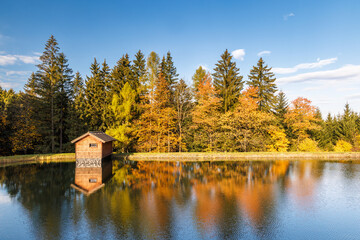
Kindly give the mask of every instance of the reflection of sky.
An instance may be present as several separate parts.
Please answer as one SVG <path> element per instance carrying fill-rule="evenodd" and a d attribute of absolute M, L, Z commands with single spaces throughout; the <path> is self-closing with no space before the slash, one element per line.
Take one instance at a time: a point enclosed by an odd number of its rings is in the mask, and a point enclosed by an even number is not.
<path fill-rule="evenodd" d="M 291 163 L 288 171 L 273 171 L 273 175 L 290 171 L 284 177 L 262 182 L 266 177 L 253 181 L 248 185 L 233 186 L 231 181 L 220 184 L 199 184 L 180 188 L 170 186 L 158 188 L 141 189 L 137 194 L 133 195 L 135 191 L 118 189 L 113 193 L 106 187 L 88 198 L 80 194 L 72 194 L 68 200 L 62 200 L 59 225 L 61 239 L 98 239 L 105 235 L 107 239 L 169 237 L 173 239 L 221 239 L 225 238 L 262 239 L 341 239 L 345 237 L 356 240 L 360 233 L 359 225 L 360 219 L 360 164 L 327 163 L 311 161 Z M 25 209 L 16 198 L 11 199 L 3 186 L 0 190 L 0 239 L 37 239 L 45 232 L 42 225 L 47 219 L 38 220 L 45 217 L 35 213 L 42 207 L 40 203 L 32 209 Z M 129 205 L 125 205 L 125 196 L 129 197 Z M 48 227 L 48 231 L 52 231 L 52 226 Z M 141 231 L 137 235 L 134 231 Z"/>
<path fill-rule="evenodd" d="M 0 189 L 0 205 L 3 205 L 11 202 L 11 199 L 4 190 Z"/>
<path fill-rule="evenodd" d="M 27 239 L 30 234 L 30 220 L 27 216 L 22 207 L 15 199 L 11 199 L 7 193 L 6 190 L 0 187 L 0 240 L 13 239 Z"/>

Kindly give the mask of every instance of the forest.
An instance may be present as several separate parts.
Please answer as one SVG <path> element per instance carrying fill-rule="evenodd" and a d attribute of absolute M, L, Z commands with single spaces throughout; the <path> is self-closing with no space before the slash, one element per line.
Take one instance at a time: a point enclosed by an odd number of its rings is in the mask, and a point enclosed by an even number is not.
<path fill-rule="evenodd" d="M 0 88 L 0 155 L 74 152 L 74 147 L 69 141 L 88 131 L 103 131 L 117 139 L 115 146 L 116 152 L 274 152 L 299 151 L 313 152 L 324 151 L 348 152 L 360 150 L 360 115 L 352 110 L 347 102 L 341 114 L 323 117 L 319 109 L 308 99 L 299 97 L 290 102 L 284 92 L 278 90 L 275 75 L 261 57 L 246 77 L 242 76 L 230 52 L 225 50 L 216 64 L 212 74 L 200 66 L 192 76 L 192 84 L 188 85 L 178 74 L 170 52 L 161 57 L 153 51 L 147 57 L 139 50 L 132 58 L 127 54 L 123 55 L 112 68 L 104 61 L 99 63 L 96 57 L 90 66 L 91 75 L 83 77 L 79 72 L 73 72 L 64 53 L 60 49 L 57 41 L 52 35 L 46 43 L 36 72 L 32 73 L 22 91 L 17 92 Z"/>

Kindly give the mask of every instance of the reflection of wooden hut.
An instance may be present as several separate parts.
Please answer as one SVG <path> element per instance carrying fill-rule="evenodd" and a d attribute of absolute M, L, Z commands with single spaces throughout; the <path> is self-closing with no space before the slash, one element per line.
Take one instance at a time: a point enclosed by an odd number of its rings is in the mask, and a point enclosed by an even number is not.
<path fill-rule="evenodd" d="M 76 160 L 75 177 L 75 187 L 79 190 L 85 190 L 85 193 L 90 193 L 102 187 L 104 182 L 111 176 L 112 172 L 112 165 L 111 161 L 112 149 L 112 142 L 116 140 L 110 136 L 102 132 L 97 131 L 95 132 L 88 132 L 81 136 L 73 140 L 72 143 L 75 143 Z"/>

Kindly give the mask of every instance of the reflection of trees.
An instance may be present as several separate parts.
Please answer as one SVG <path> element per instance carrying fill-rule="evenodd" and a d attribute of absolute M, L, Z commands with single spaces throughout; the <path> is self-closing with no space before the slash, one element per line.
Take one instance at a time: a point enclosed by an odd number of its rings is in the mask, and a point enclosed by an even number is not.
<path fill-rule="evenodd" d="M 179 163 L 169 162 L 139 162 L 133 163 L 132 167 L 123 167 L 116 171 L 114 181 L 125 188 L 140 189 L 143 197 L 140 203 L 144 219 L 153 219 L 156 225 L 161 225 L 169 220 L 159 215 L 168 216 L 170 209 L 162 209 L 165 202 L 169 203 L 175 196 L 182 196 L 184 192 L 174 190 L 189 186 L 192 190 L 178 203 L 188 203 L 191 196 L 196 199 L 194 213 L 194 217 L 199 224 L 200 230 L 203 234 L 209 234 L 217 232 L 223 237 L 235 237 L 238 233 L 239 222 L 242 218 L 241 213 L 248 218 L 259 231 L 265 231 L 273 210 L 274 194 L 273 184 L 279 180 L 284 178 L 288 171 L 290 161 L 280 161 L 272 162 L 206 162 L 202 163 L 186 162 Z M 162 197 L 161 201 L 156 200 Z"/>
<path fill-rule="evenodd" d="M 248 221 L 259 237 L 268 236 L 274 229 L 276 208 L 281 194 L 289 194 L 299 201 L 304 201 L 303 196 L 309 201 L 317 181 L 322 175 L 325 162 L 300 162 L 278 161 L 248 162 L 133 162 L 125 164 L 119 161 L 113 161 L 114 176 L 101 190 L 87 197 L 69 187 L 74 180 L 74 164 L 27 165 L 12 167 L 0 168 L 0 183 L 8 192 L 10 196 L 17 199 L 27 211 L 34 227 L 34 235 L 38 238 L 58 238 L 66 232 L 86 230 L 85 236 L 102 237 L 105 231 L 109 231 L 116 236 L 139 239 L 173 237 L 177 228 L 176 211 L 190 209 L 190 216 L 202 238 L 237 238 L 246 225 L 241 223 Z M 64 219 L 70 223 L 63 225 Z"/>
<path fill-rule="evenodd" d="M 70 214 L 69 202 L 68 201 L 73 193 L 69 188 L 70 183 L 72 183 L 74 178 L 73 173 L 74 163 L 67 163 L 65 164 L 48 164 L 40 165 L 38 164 L 24 165 L 13 167 L 0 168 L 1 183 L 8 192 L 11 197 L 17 199 L 27 211 L 32 222 L 35 235 L 37 239 L 50 239 L 59 238 L 61 230 L 61 224 L 62 218 L 67 218 Z"/>
<path fill-rule="evenodd" d="M 298 205 L 303 207 L 307 207 L 311 206 L 318 181 L 318 180 L 323 174 L 324 168 L 326 163 L 321 161 L 297 161 L 292 166 L 292 177 L 286 179 L 286 183 L 285 183 L 287 191 L 290 197 L 292 197 Z"/>

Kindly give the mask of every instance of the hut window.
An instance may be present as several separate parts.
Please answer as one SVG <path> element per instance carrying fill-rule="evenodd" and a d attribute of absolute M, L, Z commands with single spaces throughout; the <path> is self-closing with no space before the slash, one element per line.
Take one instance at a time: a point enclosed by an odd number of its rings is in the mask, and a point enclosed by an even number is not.
<path fill-rule="evenodd" d="M 90 143 L 89 146 L 90 148 L 95 147 L 97 147 L 97 143 Z"/>

